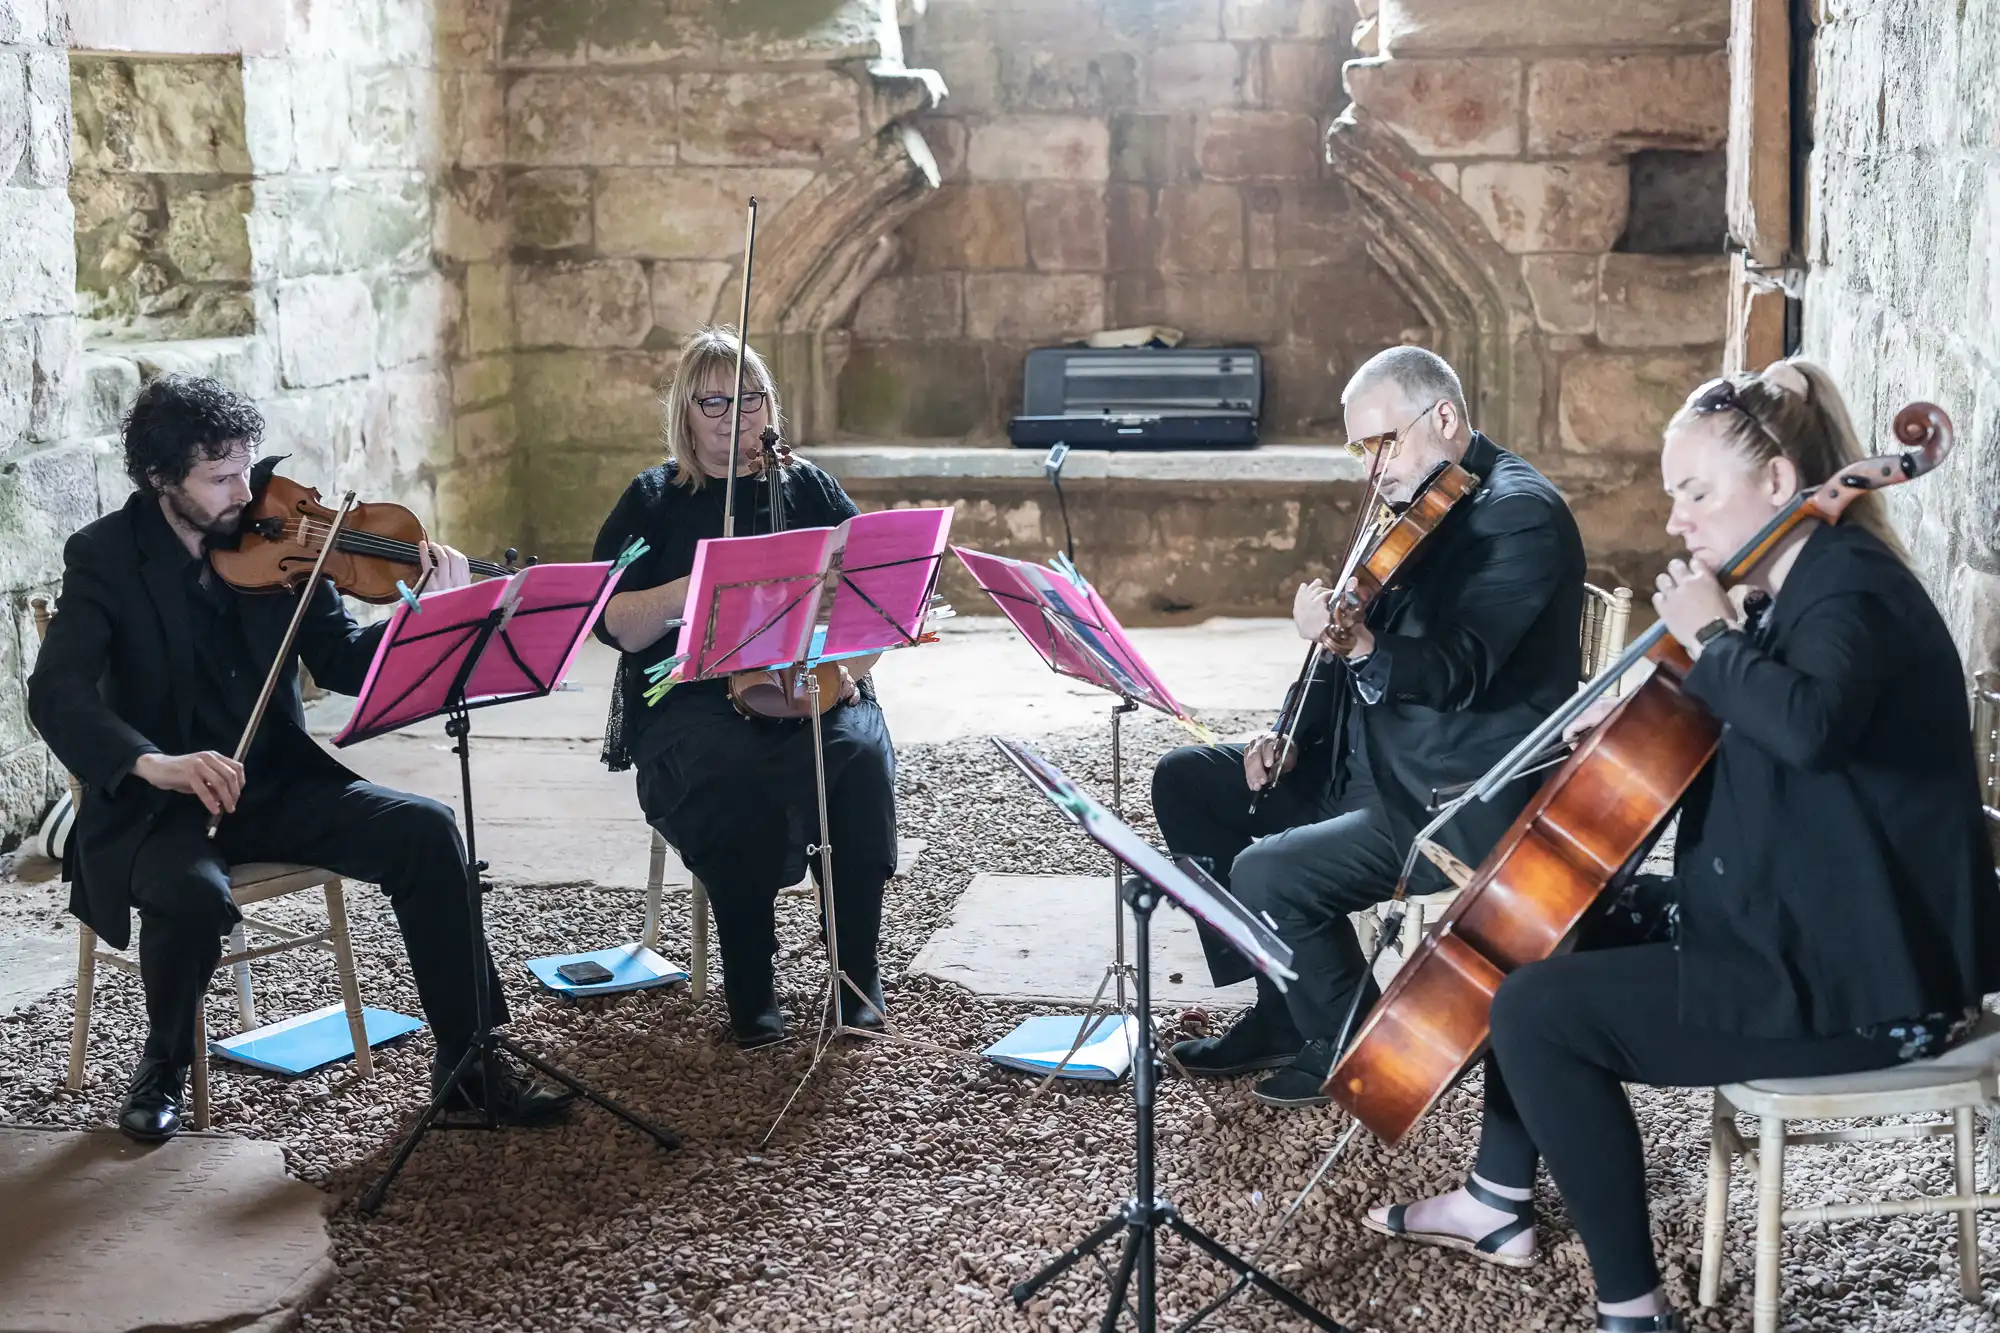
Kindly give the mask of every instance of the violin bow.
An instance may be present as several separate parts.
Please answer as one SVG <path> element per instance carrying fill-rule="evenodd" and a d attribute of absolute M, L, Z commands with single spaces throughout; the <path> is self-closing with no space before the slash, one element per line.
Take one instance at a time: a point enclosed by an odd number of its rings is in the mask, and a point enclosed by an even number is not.
<path fill-rule="evenodd" d="M 237 744 L 233 757 L 239 766 L 243 763 L 273 694 L 283 666 L 290 654 L 306 609 L 319 583 L 326 560 L 335 547 L 336 540 L 355 503 L 356 493 L 351 490 L 345 494 L 340 508 L 328 529 L 320 550 L 306 581 L 300 588 L 294 612 Z M 214 840 L 223 815 L 219 810 L 212 813 L 206 829 L 207 839 Z"/>
<path fill-rule="evenodd" d="M 741 409 L 757 212 L 757 199 L 752 196 L 748 199 L 744 267 L 737 329 L 738 345 L 735 363 L 733 396 L 731 403 L 731 424 L 729 466 L 725 484 L 725 498 L 722 536 L 735 536 L 734 505 L 736 477 L 740 464 Z"/>

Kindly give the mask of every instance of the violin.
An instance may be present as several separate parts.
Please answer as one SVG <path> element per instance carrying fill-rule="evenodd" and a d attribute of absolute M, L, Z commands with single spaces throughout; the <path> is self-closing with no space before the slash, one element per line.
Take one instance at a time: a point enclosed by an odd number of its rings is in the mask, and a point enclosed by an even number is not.
<path fill-rule="evenodd" d="M 1419 836 L 1419 846 L 1463 801 L 1488 795 L 1532 767 L 1574 718 L 1643 661 L 1652 669 L 1580 743 L 1466 881 L 1434 932 L 1421 938 L 1323 1085 L 1324 1092 L 1389 1145 L 1396 1143 L 1486 1049 L 1493 996 L 1509 972 L 1561 950 L 1588 909 L 1637 870 L 1667 819 L 1720 744 L 1721 724 L 1682 687 L 1693 661 L 1658 622 L 1612 664 L 1524 740 Z M 1825 482 L 1802 491 L 1716 573 L 1725 586 L 1748 575 L 1809 520 L 1834 524 L 1859 496 L 1921 476 L 1936 467 L 1953 446 L 1953 423 L 1938 406 L 1915 402 L 1898 413 L 1893 429 L 1904 450 L 1853 463 Z M 1408 888 L 1408 865 L 1395 899 Z"/>
<path fill-rule="evenodd" d="M 728 678 L 728 692 L 733 705 L 745 718 L 809 718 L 816 708 L 822 716 L 840 701 L 842 671 L 837 663 L 827 662 L 805 670 L 790 666 L 733 672 Z M 766 484 L 771 533 L 784 531 L 786 526 L 782 489 L 783 475 L 792 462 L 791 453 L 774 428 L 767 426 L 760 436 L 760 447 L 753 466 Z M 816 684 L 808 684 L 807 676 L 814 677 Z"/>
<path fill-rule="evenodd" d="M 1354 627 L 1360 624 L 1376 597 L 1412 562 L 1427 539 L 1440 527 L 1458 503 L 1477 490 L 1480 479 L 1452 460 L 1441 461 L 1424 478 L 1401 514 L 1392 514 L 1379 500 L 1379 475 L 1380 453 L 1369 477 L 1369 496 L 1357 519 L 1331 610 L 1330 637 L 1351 645 Z M 1266 785 L 1254 794 L 1250 810 L 1253 815 L 1263 795 L 1274 787 L 1293 750 L 1306 696 L 1329 651 L 1317 639 L 1309 650 L 1299 678 L 1288 691 L 1276 727 L 1281 744 Z"/>
<path fill-rule="evenodd" d="M 419 569 L 419 543 L 427 540 L 425 529 L 412 510 L 395 503 L 353 503 L 343 515 L 323 503 L 318 490 L 274 473 L 281 458 L 262 459 L 252 471 L 253 499 L 244 516 L 235 548 L 212 548 L 208 554 L 216 575 L 240 591 L 257 593 L 296 590 L 309 582 L 324 550 L 325 559 L 318 576 L 331 579 L 342 594 L 372 604 L 393 603 L 401 596 L 397 584 Z M 506 566 L 482 560 L 468 560 L 472 573 L 492 578 L 512 575 L 516 551 L 508 550 Z"/>

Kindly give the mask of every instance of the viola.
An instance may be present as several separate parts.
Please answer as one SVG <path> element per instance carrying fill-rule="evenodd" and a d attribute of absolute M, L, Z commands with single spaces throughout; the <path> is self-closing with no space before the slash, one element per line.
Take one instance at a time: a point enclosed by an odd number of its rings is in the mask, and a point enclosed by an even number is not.
<path fill-rule="evenodd" d="M 1650 672 L 1576 748 L 1474 871 L 1434 931 L 1419 941 L 1323 1085 L 1325 1093 L 1388 1144 L 1397 1143 L 1486 1049 L 1493 996 L 1509 972 L 1560 951 L 1590 907 L 1637 870 L 1668 817 L 1718 747 L 1721 724 L 1682 687 L 1692 660 L 1658 623 L 1461 798 L 1487 794 L 1525 770 L 1584 708 L 1644 661 Z M 1802 491 L 1717 572 L 1726 586 L 1752 572 L 1806 522 L 1835 523 L 1859 496 L 1918 477 L 1935 468 L 1953 445 L 1953 425 L 1941 408 L 1917 402 L 1899 412 L 1893 428 L 1903 450 L 1854 463 L 1828 481 Z"/>
<path fill-rule="evenodd" d="M 789 666 L 735 672 L 728 677 L 728 690 L 733 706 L 746 718 L 808 718 L 816 710 L 823 715 L 840 701 L 841 671 L 837 663 L 821 663 L 807 670 Z M 791 453 L 774 428 L 766 427 L 760 436 L 760 448 L 753 467 L 766 483 L 771 532 L 782 532 L 786 526 L 782 489 L 783 475 L 791 463 Z M 809 674 L 817 686 L 807 683 Z"/>
<path fill-rule="evenodd" d="M 323 550 L 326 557 L 319 576 L 331 579 L 341 593 L 367 603 L 384 604 L 399 600 L 398 580 L 411 580 L 420 572 L 418 544 L 426 540 L 426 531 L 412 510 L 390 502 L 354 503 L 341 515 L 323 503 L 318 490 L 275 473 L 276 458 L 260 462 L 253 474 L 253 499 L 243 518 L 239 542 L 233 549 L 212 548 L 209 561 L 219 577 L 243 592 L 273 592 L 297 589 L 309 580 Z M 490 577 L 511 576 L 516 552 L 508 550 L 506 566 L 482 560 L 468 560 L 472 573 Z M 331 550 L 326 547 L 328 533 L 335 533 Z"/>
<path fill-rule="evenodd" d="M 1453 460 L 1442 461 L 1425 477 L 1402 512 L 1385 519 L 1387 511 L 1378 501 L 1377 469 L 1371 469 L 1368 498 L 1357 521 L 1332 608 L 1331 630 L 1335 640 L 1351 642 L 1353 628 L 1361 623 L 1373 601 L 1412 563 L 1425 543 L 1460 502 L 1477 489 L 1480 480 Z M 1253 798 L 1250 812 L 1275 784 L 1294 747 L 1294 739 L 1306 696 L 1329 651 L 1317 640 L 1309 650 L 1299 678 L 1289 690 L 1276 727 L 1281 747 L 1272 769 L 1273 777 Z M 1368 520 L 1375 516 L 1377 535 L 1369 536 Z"/>

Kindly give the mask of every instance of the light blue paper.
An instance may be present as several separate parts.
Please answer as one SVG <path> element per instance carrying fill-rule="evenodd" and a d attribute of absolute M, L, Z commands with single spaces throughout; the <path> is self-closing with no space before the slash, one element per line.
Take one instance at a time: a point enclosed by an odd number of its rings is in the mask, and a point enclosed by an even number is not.
<path fill-rule="evenodd" d="M 342 1005 L 334 1004 L 282 1021 L 207 1043 L 210 1054 L 265 1071 L 295 1076 L 353 1056 L 354 1050 L 346 1013 Z M 423 1021 L 380 1008 L 363 1007 L 363 1017 L 368 1044 L 373 1047 L 423 1028 Z"/>
<path fill-rule="evenodd" d="M 580 997 L 617 993 L 679 983 L 688 979 L 688 973 L 672 965 L 651 950 L 638 943 L 628 943 L 601 950 L 550 956 L 528 960 L 526 966 L 542 985 L 563 994 Z M 566 980 L 557 973 L 560 966 L 583 961 L 594 961 L 613 973 L 609 980 L 591 985 L 579 985 Z"/>
<path fill-rule="evenodd" d="M 1056 1069 L 1075 1042 L 1084 1015 L 1074 1014 L 1031 1017 L 981 1054 L 998 1065 L 1028 1073 L 1045 1075 Z M 1060 1077 L 1096 1081 L 1118 1081 L 1128 1072 L 1138 1035 L 1136 1021 L 1129 1015 L 1102 1014 L 1093 1019 L 1089 1036 L 1063 1068 Z"/>

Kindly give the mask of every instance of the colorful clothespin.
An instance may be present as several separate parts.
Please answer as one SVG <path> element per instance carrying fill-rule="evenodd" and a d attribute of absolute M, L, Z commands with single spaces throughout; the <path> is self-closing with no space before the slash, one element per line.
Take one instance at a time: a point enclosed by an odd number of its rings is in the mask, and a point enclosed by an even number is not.
<path fill-rule="evenodd" d="M 1088 797 L 1073 789 L 1058 789 L 1054 795 L 1055 801 L 1064 809 L 1079 819 L 1085 819 L 1093 808 L 1093 804 Z"/>
<path fill-rule="evenodd" d="M 1174 720 L 1202 745 L 1214 745 L 1217 741 L 1217 736 L 1213 731 L 1191 714 L 1175 716 Z"/>
<path fill-rule="evenodd" d="M 684 656 L 674 656 L 644 667 L 645 674 L 651 683 L 644 693 L 645 702 L 650 706 L 656 706 L 673 687 L 681 682 L 675 670 L 685 660 Z"/>
<path fill-rule="evenodd" d="M 634 538 L 615 560 L 613 569 L 622 570 L 650 550 L 649 544 L 642 538 Z"/>
<path fill-rule="evenodd" d="M 402 602 L 409 607 L 413 614 L 420 614 L 422 610 L 417 594 L 410 589 L 404 581 L 399 579 L 396 583 L 396 589 Z"/>

